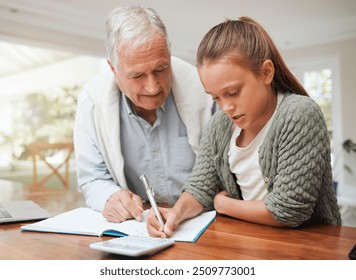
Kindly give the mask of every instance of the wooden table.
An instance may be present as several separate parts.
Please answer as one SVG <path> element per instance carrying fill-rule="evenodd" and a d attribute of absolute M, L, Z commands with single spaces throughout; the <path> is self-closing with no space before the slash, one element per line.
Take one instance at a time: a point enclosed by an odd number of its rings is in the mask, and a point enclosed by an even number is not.
<path fill-rule="evenodd" d="M 356 228 L 343 226 L 317 225 L 302 229 L 281 229 L 258 225 L 241 221 L 224 216 L 218 216 L 196 243 L 189 243 L 177 242 L 170 248 L 151 256 L 141 259 L 170 260 L 212 260 L 217 259 L 232 260 L 243 259 L 250 260 L 261 259 L 288 260 L 301 259 L 329 259 L 333 260 L 348 259 L 348 253 L 356 242 Z M 19 227 L 25 223 L 0 224 L 0 259 L 7 260 L 28 260 L 32 259 L 65 260 L 98 260 L 130 259 L 118 255 L 103 253 L 89 248 L 90 243 L 113 238 L 108 236 L 100 237 L 48 233 L 22 232 Z M 63 189 L 25 187 L 20 184 L 15 184 L 3 187 L 0 181 L 0 200 L 19 199 L 31 199 L 54 215 L 85 205 L 82 193 Z"/>

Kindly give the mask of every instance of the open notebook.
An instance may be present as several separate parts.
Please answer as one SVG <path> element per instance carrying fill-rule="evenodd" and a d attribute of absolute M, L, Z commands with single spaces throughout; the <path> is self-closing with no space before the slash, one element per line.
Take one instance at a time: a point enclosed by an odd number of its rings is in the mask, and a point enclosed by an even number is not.
<path fill-rule="evenodd" d="M 33 231 L 74 234 L 85 235 L 94 235 L 98 236 L 105 235 L 117 236 L 136 235 L 148 236 L 148 233 L 146 229 L 146 218 L 148 210 L 144 211 L 143 216 L 143 221 L 130 220 L 120 223 L 115 223 L 109 222 L 103 217 L 101 213 L 88 208 L 78 208 L 45 220 L 28 225 L 22 226 L 21 229 L 25 231 Z M 172 237 L 176 241 L 195 242 L 215 218 L 216 216 L 216 211 L 210 211 L 201 214 L 198 216 L 184 222 L 176 229 Z"/>

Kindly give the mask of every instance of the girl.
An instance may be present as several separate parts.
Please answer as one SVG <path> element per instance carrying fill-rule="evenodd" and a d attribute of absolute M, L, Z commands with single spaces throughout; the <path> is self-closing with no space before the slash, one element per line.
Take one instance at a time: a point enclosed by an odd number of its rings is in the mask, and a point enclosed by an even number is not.
<path fill-rule="evenodd" d="M 180 222 L 197 215 L 203 211 L 214 207 L 218 213 L 255 223 L 279 227 L 296 227 L 315 223 L 342 224 L 336 198 L 332 185 L 329 136 L 321 110 L 289 70 L 268 34 L 258 23 L 248 17 L 242 17 L 237 20 L 228 20 L 214 27 L 205 35 L 198 49 L 197 60 L 199 75 L 206 92 L 217 102 L 221 110 L 213 116 L 205 130 L 201 141 L 199 154 L 189 180 L 183 187 L 183 193 L 172 209 L 159 209 L 167 221 L 162 228 L 151 212 L 147 224 L 148 232 L 154 236 L 169 237 Z"/>

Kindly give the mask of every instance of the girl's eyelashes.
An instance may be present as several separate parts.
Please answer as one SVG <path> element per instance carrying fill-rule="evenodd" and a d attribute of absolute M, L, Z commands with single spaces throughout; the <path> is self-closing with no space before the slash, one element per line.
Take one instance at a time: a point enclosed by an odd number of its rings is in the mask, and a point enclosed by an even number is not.
<path fill-rule="evenodd" d="M 239 94 L 240 90 L 239 88 L 238 90 L 235 90 L 230 92 L 226 92 L 221 96 L 224 98 L 229 97 L 233 97 Z M 205 92 L 210 95 L 213 100 L 216 101 L 220 99 L 220 97 L 216 95 L 214 95 L 211 93 Z"/>
<path fill-rule="evenodd" d="M 234 96 L 238 94 L 240 90 L 236 90 L 234 91 L 226 94 L 229 96 Z"/>

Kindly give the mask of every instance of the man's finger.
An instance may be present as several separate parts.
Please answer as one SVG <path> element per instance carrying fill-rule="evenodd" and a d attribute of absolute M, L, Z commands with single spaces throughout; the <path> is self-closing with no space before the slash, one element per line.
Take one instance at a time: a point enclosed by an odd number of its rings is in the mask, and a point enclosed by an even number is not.
<path fill-rule="evenodd" d="M 141 197 L 137 196 L 139 195 L 133 194 L 132 198 L 135 204 L 140 211 L 143 211 L 143 205 Z"/>
<path fill-rule="evenodd" d="M 137 207 L 136 204 L 137 199 L 136 198 L 136 202 L 133 198 L 134 195 L 131 193 L 132 195 L 124 197 L 121 198 L 120 201 L 125 210 L 129 212 L 131 217 L 132 217 L 139 221 L 142 221 L 142 215 L 143 207 Z"/>

